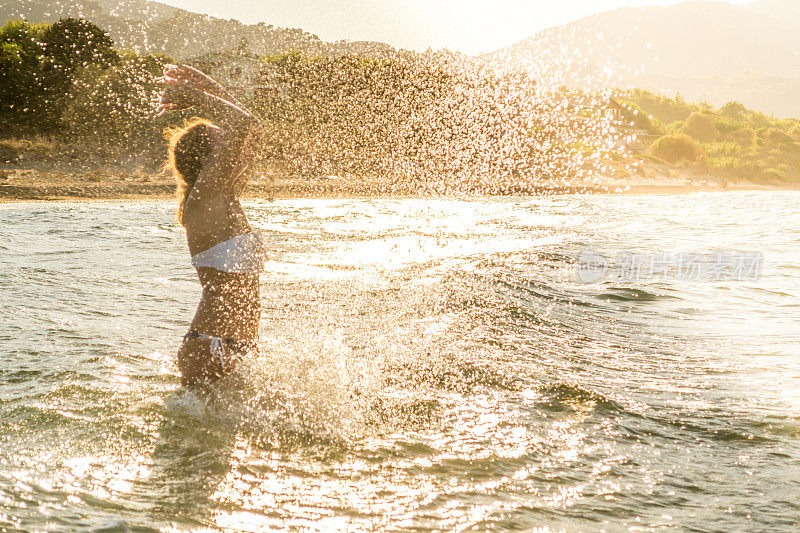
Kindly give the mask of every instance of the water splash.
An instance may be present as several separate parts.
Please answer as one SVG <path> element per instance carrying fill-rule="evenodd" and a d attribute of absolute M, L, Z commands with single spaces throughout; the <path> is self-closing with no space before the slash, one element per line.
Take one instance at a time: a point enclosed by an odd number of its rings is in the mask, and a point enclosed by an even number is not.
<path fill-rule="evenodd" d="M 157 54 L 167 50 L 178 51 L 188 59 L 208 51 L 216 52 L 211 74 L 236 85 L 265 124 L 264 142 L 260 149 L 259 171 L 267 180 L 254 180 L 264 188 L 291 178 L 308 184 L 309 192 L 345 181 L 347 191 L 366 194 L 491 194 L 546 193 L 602 188 L 602 177 L 635 169 L 636 163 L 627 148 L 632 139 L 631 125 L 619 112 L 607 87 L 620 68 L 610 57 L 588 57 L 585 50 L 557 32 L 546 33 L 516 51 L 473 57 L 442 51 L 419 53 L 383 48 L 349 49 L 322 43 L 255 40 L 251 32 L 272 37 L 278 29 L 246 26 L 176 10 L 152 9 L 134 19 L 126 18 L 138 4 L 104 2 L 101 11 L 85 11 L 66 1 L 57 12 L 89 17 L 111 33 L 118 47 L 137 51 L 118 52 L 109 66 L 92 57 L 70 76 L 68 94 L 35 105 L 48 107 L 54 116 L 45 129 L 87 136 L 92 132 L 104 133 L 91 142 L 103 142 L 123 152 L 136 152 L 152 166 L 164 157 L 160 134 L 167 121 L 182 119 L 181 115 L 154 121 L 147 113 L 159 91 L 154 80 L 167 58 Z M 32 0 L 17 8 L 44 19 L 55 16 Z M 237 82 L 230 72 L 255 71 Z M 157 34 L 161 49 L 147 44 Z M 45 46 L 36 56 L 46 59 L 50 53 Z M 623 42 L 625 37 L 608 35 L 606 40 Z M 47 80 L 35 74 L 37 84 L 47 85 Z M 223 32 L 221 24 L 234 25 Z"/>

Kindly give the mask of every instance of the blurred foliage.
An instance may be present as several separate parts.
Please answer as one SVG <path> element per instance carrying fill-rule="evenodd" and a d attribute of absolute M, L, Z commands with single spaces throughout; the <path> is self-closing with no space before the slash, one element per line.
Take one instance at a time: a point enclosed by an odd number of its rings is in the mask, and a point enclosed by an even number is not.
<path fill-rule="evenodd" d="M 10 132 L 32 129 L 37 121 L 43 128 L 47 122 L 45 115 L 47 109 L 47 94 L 52 92 L 51 88 L 54 84 L 52 68 L 45 62 L 44 47 L 42 40 L 43 26 L 33 26 L 21 21 L 13 21 L 0 28 L 0 77 L 4 81 L 0 85 L 0 123 Z M 37 119 L 42 115 L 42 120 Z"/>
<path fill-rule="evenodd" d="M 8 136 L 38 135 L 80 136 L 87 141 L 108 145 L 153 146 L 159 137 L 157 127 L 149 117 L 157 90 L 156 81 L 167 59 L 159 56 L 141 56 L 131 52 L 119 52 L 113 48 L 113 42 L 103 30 L 86 20 L 67 18 L 52 24 L 32 25 L 24 21 L 10 21 L 0 28 L 0 76 L 4 81 L 0 88 L 0 124 Z"/>
<path fill-rule="evenodd" d="M 543 186 L 578 186 L 607 169 L 621 147 L 603 103 L 607 98 L 564 88 L 546 93 L 526 74 L 495 75 L 483 71 L 478 64 L 446 53 L 436 57 L 408 54 L 374 59 L 356 55 L 309 55 L 291 52 L 263 58 L 262 79 L 250 104 L 266 126 L 260 161 L 293 176 L 334 176 L 385 181 L 393 190 L 513 192 Z M 177 113 L 155 121 L 149 117 L 158 89 L 156 81 L 167 58 L 114 50 L 112 40 L 98 27 L 84 20 L 64 19 L 53 24 L 33 26 L 25 22 L 9 22 L 1 31 L 0 73 L 12 82 L 3 85 L 0 122 L 11 135 L 53 135 L 76 138 L 105 150 L 112 146 L 152 150 L 156 161 L 164 145 L 159 136 L 167 120 L 179 118 Z"/>
<path fill-rule="evenodd" d="M 184 59 L 224 50 L 233 50 L 246 39 L 249 52 L 259 56 L 279 54 L 294 50 L 303 50 L 316 55 L 366 54 L 378 55 L 399 53 L 389 45 L 375 42 L 355 41 L 325 42 L 315 35 L 297 28 L 276 27 L 262 22 L 250 26 L 233 19 L 226 20 L 169 6 L 159 2 L 139 2 L 132 0 L 71 0 L 67 1 L 39 0 L 3 0 L 0 4 L 0 17 L 4 20 L 18 18 L 39 22 L 56 22 L 61 18 L 78 17 L 88 20 L 107 31 L 119 48 L 137 50 L 145 54 L 161 54 Z"/>
<path fill-rule="evenodd" d="M 661 137 L 652 144 L 650 148 L 650 154 L 666 162 L 673 164 L 684 162 L 693 163 L 704 160 L 706 156 L 700 145 L 690 136 L 683 134 L 668 134 Z"/>
<path fill-rule="evenodd" d="M 686 120 L 682 128 L 682 132 L 699 142 L 704 143 L 711 143 L 715 141 L 718 134 L 715 116 L 707 112 L 701 113 L 697 112 L 693 112 Z"/>
<path fill-rule="evenodd" d="M 637 129 L 642 130 L 650 134 L 656 134 L 660 135 L 665 133 L 664 125 L 656 118 L 650 115 L 635 103 L 629 101 L 619 103 L 619 112 L 621 119 L 621 123 L 628 124 Z"/>
<path fill-rule="evenodd" d="M 117 59 L 117 54 L 113 48 L 113 41 L 103 30 L 86 20 L 71 18 L 65 18 L 51 25 L 42 25 L 41 37 L 44 47 L 44 57 L 58 69 L 66 74 L 87 66 L 92 65 L 107 67 L 115 63 Z"/>
<path fill-rule="evenodd" d="M 700 149 L 710 165 L 710 170 L 733 178 L 760 181 L 800 181 L 800 120 L 794 119 L 781 120 L 747 108 L 739 102 L 731 102 L 716 110 L 706 104 L 689 104 L 679 96 L 672 98 L 642 90 L 637 89 L 624 92 L 619 98 L 620 104 L 627 108 L 636 110 L 648 117 L 650 123 L 641 119 L 634 121 L 636 127 L 661 137 L 652 144 L 649 151 L 651 155 L 673 164 L 681 160 L 692 162 L 696 149 Z M 627 122 L 631 117 L 624 117 Z"/>

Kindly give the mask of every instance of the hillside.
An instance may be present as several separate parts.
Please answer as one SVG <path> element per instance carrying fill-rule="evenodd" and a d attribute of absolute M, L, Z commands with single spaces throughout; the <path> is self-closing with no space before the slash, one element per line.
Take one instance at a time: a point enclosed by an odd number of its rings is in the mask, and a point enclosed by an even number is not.
<path fill-rule="evenodd" d="M 604 87 L 633 86 L 681 94 L 690 99 L 707 101 L 718 106 L 732 100 L 781 116 L 800 116 L 800 45 L 800 4 L 794 0 L 765 0 L 739 7 L 725 2 L 687 2 L 667 7 L 625 8 L 595 15 L 568 25 L 544 31 L 529 39 L 488 56 L 489 60 L 507 68 L 528 70 L 537 73 L 546 82 L 599 88 Z"/>
<path fill-rule="evenodd" d="M 168 18 L 175 14 L 179 9 L 162 3 L 146 0 L 97 0 L 97 2 L 104 13 L 114 16 L 127 19 L 144 21 Z"/>
<path fill-rule="evenodd" d="M 383 43 L 365 42 L 346 42 L 326 43 L 315 35 L 293 28 L 281 28 L 266 24 L 246 25 L 234 19 L 224 20 L 144 0 L 63 0 L 56 3 L 45 0 L 4 0 L 0 5 L 0 15 L 3 21 L 22 18 L 34 23 L 53 22 L 65 17 L 82 17 L 107 30 L 119 48 L 131 49 L 141 53 L 162 53 L 177 59 L 183 59 L 221 50 L 232 50 L 245 40 L 251 52 L 260 55 L 272 55 L 294 50 L 300 50 L 319 55 L 334 55 L 346 53 L 377 55 L 394 52 L 393 48 Z"/>
<path fill-rule="evenodd" d="M 800 3 L 795 0 L 760 0 L 743 6 L 749 10 L 785 23 L 788 23 L 800 29 Z"/>
<path fill-rule="evenodd" d="M 778 120 L 734 103 L 717 109 L 639 90 L 616 94 L 616 99 L 583 91 L 561 90 L 542 96 L 534 79 L 519 73 L 512 76 L 450 64 L 399 57 L 376 59 L 353 56 L 311 55 L 292 52 L 263 58 L 281 85 L 280 91 L 256 91 L 248 102 L 265 129 L 258 152 L 258 171 L 270 176 L 265 196 L 288 190 L 305 195 L 310 189 L 335 194 L 436 194 L 449 193 L 512 194 L 585 190 L 685 190 L 697 183 L 713 187 L 797 187 L 800 182 L 800 120 Z M 102 29 L 85 20 L 67 19 L 49 25 L 12 21 L 0 28 L 0 42 L 6 43 L 0 76 L 0 132 L 0 198 L 119 197 L 168 194 L 170 186 L 156 170 L 164 156 L 163 128 L 198 113 L 193 109 L 152 117 L 165 57 L 116 50 Z"/>

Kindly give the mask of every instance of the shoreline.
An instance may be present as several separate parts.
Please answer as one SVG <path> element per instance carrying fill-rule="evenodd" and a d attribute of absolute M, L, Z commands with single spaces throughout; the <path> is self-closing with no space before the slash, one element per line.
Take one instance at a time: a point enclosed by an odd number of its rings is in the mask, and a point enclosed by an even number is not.
<path fill-rule="evenodd" d="M 672 167 L 662 164 L 648 163 L 639 174 L 599 178 L 591 184 L 568 186 L 529 186 L 502 193 L 487 193 L 479 191 L 427 190 L 415 189 L 406 184 L 393 184 L 385 181 L 328 177 L 306 178 L 284 176 L 276 172 L 258 173 L 242 198 L 264 200 L 289 199 L 459 198 L 516 197 L 598 194 L 605 195 L 658 194 L 685 194 L 697 192 L 754 191 L 800 191 L 800 183 L 758 183 L 747 181 L 734 181 L 710 175 L 696 167 Z M 57 159 L 19 165 L 0 165 L 0 203 L 33 202 L 71 202 L 113 200 L 173 199 L 175 195 L 175 181 L 159 172 L 141 170 L 131 171 L 115 166 L 76 169 L 62 167 Z"/>
<path fill-rule="evenodd" d="M 800 185 L 784 186 L 757 186 L 744 184 L 725 187 L 690 187 L 653 184 L 655 185 L 634 185 L 622 190 L 611 190 L 579 188 L 562 188 L 557 190 L 518 192 L 505 194 L 455 193 L 432 194 L 390 193 L 378 193 L 372 194 L 345 192 L 276 191 L 270 194 L 244 194 L 241 199 L 268 201 L 299 199 L 332 200 L 413 199 L 459 199 L 463 200 L 483 198 L 507 198 L 591 195 L 675 195 L 699 193 L 772 192 L 800 192 Z M 175 194 L 126 193 L 122 194 L 64 194 L 63 190 L 45 194 L 28 192 L 18 195 L 6 195 L 0 185 L 0 204 L 31 203 L 49 203 L 130 202 L 150 200 L 175 200 Z"/>

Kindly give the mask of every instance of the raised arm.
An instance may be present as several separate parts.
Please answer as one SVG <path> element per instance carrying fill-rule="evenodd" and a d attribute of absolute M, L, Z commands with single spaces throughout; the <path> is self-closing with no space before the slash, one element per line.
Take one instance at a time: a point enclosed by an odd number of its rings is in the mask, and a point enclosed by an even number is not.
<path fill-rule="evenodd" d="M 163 81 L 168 84 L 181 84 L 186 85 L 219 97 L 241 108 L 245 107 L 232 93 L 214 79 L 199 70 L 187 65 L 165 65 Z"/>
<path fill-rule="evenodd" d="M 255 151 L 251 148 L 261 128 L 260 122 L 250 111 L 220 97 L 183 84 L 168 84 L 162 97 L 159 109 L 162 113 L 170 109 L 186 109 L 197 106 L 220 130 L 214 142 L 213 150 L 197 179 L 187 200 L 187 204 L 201 199 L 205 201 L 219 194 L 224 193 L 232 178 L 252 162 Z"/>

